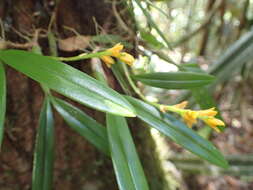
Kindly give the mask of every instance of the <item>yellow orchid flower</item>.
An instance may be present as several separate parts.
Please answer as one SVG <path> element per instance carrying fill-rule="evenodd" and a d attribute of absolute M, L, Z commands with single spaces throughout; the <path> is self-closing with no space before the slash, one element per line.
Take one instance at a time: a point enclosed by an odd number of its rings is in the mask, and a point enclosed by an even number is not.
<path fill-rule="evenodd" d="M 118 58 L 119 60 L 129 65 L 130 66 L 132 66 L 135 60 L 133 56 L 125 52 L 122 52 Z"/>
<path fill-rule="evenodd" d="M 119 43 L 117 44 L 111 48 L 106 50 L 106 51 L 111 52 L 111 56 L 115 57 L 119 57 L 122 50 L 123 50 L 124 46 L 121 44 Z"/>
<path fill-rule="evenodd" d="M 185 101 L 178 104 L 172 106 L 160 105 L 160 111 L 164 112 L 169 111 L 177 113 L 181 115 L 184 121 L 187 125 L 188 127 L 192 127 L 193 124 L 197 123 L 197 119 L 203 120 L 206 124 L 218 132 L 220 132 L 220 129 L 216 126 L 225 126 L 224 122 L 214 117 L 215 116 L 216 116 L 218 112 L 213 108 L 208 109 L 204 110 L 195 111 L 188 109 L 183 109 L 187 106 L 188 102 L 186 101 Z"/>
<path fill-rule="evenodd" d="M 216 126 L 225 126 L 225 123 L 222 121 L 216 118 L 212 117 L 209 118 L 205 119 L 202 120 L 206 123 L 206 124 L 218 132 L 220 132 L 220 129 Z"/>
<path fill-rule="evenodd" d="M 131 66 L 132 66 L 135 60 L 133 56 L 125 52 L 120 52 L 123 50 L 124 46 L 121 44 L 119 43 L 117 44 L 111 48 L 110 48 L 105 51 L 110 53 L 110 55 L 106 56 L 101 56 L 100 58 L 105 62 L 108 67 L 112 67 L 110 66 L 115 63 L 115 62 L 112 57 L 114 57 L 127 64 Z"/>
<path fill-rule="evenodd" d="M 184 101 L 178 104 L 177 104 L 173 106 L 180 109 L 184 109 L 188 104 L 188 101 Z"/>
<path fill-rule="evenodd" d="M 189 127 L 193 127 L 191 126 L 197 122 L 197 113 L 194 111 L 188 110 L 182 114 L 183 119 L 187 125 Z"/>
<path fill-rule="evenodd" d="M 109 56 L 101 56 L 101 58 L 107 66 L 108 67 L 110 68 L 112 64 L 116 63 L 115 62 L 113 58 Z"/>

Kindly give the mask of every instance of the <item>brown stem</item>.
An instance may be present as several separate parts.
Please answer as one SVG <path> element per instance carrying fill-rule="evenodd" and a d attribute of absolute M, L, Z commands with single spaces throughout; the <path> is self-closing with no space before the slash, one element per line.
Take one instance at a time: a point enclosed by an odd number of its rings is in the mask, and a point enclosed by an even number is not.
<path fill-rule="evenodd" d="M 208 40 L 210 29 L 210 25 L 207 25 L 204 29 L 200 45 L 199 55 L 201 56 L 205 55 L 206 50 L 208 42 Z M 211 9 L 212 9 L 214 4 L 216 0 L 209 0 L 206 8 L 206 12 L 209 13 Z"/>
<path fill-rule="evenodd" d="M 245 27 L 247 22 L 247 14 L 250 2 L 249 0 L 245 0 L 245 1 L 242 12 L 240 20 L 240 24 L 238 28 L 237 39 L 239 38 L 242 31 Z"/>

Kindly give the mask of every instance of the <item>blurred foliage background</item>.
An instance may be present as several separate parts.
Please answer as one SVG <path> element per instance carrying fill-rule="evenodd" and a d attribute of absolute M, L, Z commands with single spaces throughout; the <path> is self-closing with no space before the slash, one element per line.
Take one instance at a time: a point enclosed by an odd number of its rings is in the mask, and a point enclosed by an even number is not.
<path fill-rule="evenodd" d="M 207 128 L 201 129 L 197 129 L 200 134 L 212 140 L 227 157 L 231 164 L 231 168 L 226 171 L 219 171 L 186 154 L 175 156 L 175 152 L 183 152 L 180 148 L 166 141 L 158 140 L 159 146 L 162 153 L 165 149 L 163 145 L 169 145 L 171 149 L 172 153 L 162 155 L 167 159 L 172 160 L 181 173 L 185 178 L 185 189 L 252 189 L 252 140 L 252 113 L 253 109 L 252 104 L 252 58 L 252 35 L 253 1 L 247 0 L 234 1 L 232 0 L 210 0 L 206 1 L 198 0 L 187 1 L 181 0 L 175 1 L 171 0 L 165 1 L 140 1 L 136 0 L 133 4 L 135 17 L 139 31 L 137 36 L 141 38 L 138 48 L 142 55 L 136 67 L 136 72 L 150 71 L 174 71 L 180 69 L 181 66 L 196 64 L 204 71 L 212 74 L 217 77 L 216 83 L 208 87 L 208 91 L 200 90 L 197 93 L 203 100 L 196 98 L 196 92 L 191 93 L 179 91 L 166 91 L 155 88 L 143 87 L 144 91 L 149 98 L 155 101 L 157 99 L 165 103 L 170 104 L 177 103 L 187 97 L 192 102 L 192 106 L 196 108 L 200 107 L 205 108 L 212 105 L 215 100 L 227 125 L 223 134 L 211 134 Z M 155 131 L 152 135 L 160 137 Z"/>

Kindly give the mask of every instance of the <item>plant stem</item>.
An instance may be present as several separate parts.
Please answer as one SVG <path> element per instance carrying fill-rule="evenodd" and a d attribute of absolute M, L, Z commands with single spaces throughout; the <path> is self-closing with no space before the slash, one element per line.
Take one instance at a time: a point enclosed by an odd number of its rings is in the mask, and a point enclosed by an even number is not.
<path fill-rule="evenodd" d="M 101 51 L 103 52 L 89 53 L 90 54 L 84 53 L 77 56 L 71 57 L 55 57 L 51 56 L 51 58 L 61 61 L 77 61 L 87 59 L 96 57 L 107 56 L 111 55 L 111 52 L 105 51 Z"/>
<path fill-rule="evenodd" d="M 126 77 L 130 85 L 136 94 L 143 100 L 147 102 L 148 101 L 144 95 L 143 95 L 139 89 L 135 84 L 131 77 L 127 68 L 126 65 L 123 65 L 123 69 Z"/>
<path fill-rule="evenodd" d="M 147 103 L 152 105 L 158 109 L 160 110 L 161 106 L 165 106 L 164 105 L 149 101 L 140 90 L 136 85 L 132 79 L 127 68 L 125 64 L 123 66 L 124 72 L 128 81 L 130 85 L 134 91 L 141 99 Z"/>
<path fill-rule="evenodd" d="M 142 5 L 140 1 L 141 0 L 135 0 L 135 1 L 138 6 L 142 11 L 143 13 L 146 17 L 151 26 L 153 27 L 164 41 L 166 44 L 168 48 L 172 50 L 172 48 L 169 41 L 168 40 L 163 33 L 156 24 L 154 20 L 153 20 L 151 15 L 149 13 Z"/>

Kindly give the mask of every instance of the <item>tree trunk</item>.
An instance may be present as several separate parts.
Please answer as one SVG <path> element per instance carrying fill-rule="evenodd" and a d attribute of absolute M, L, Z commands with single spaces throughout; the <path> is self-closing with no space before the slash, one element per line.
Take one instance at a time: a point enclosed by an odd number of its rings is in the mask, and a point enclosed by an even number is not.
<path fill-rule="evenodd" d="M 50 21 L 55 21 L 52 28 L 58 38 L 64 38 L 76 35 L 72 31 L 64 29 L 64 26 L 71 28 L 83 35 L 96 35 L 96 25 L 101 26 L 105 32 L 109 34 L 111 30 L 117 27 L 115 18 L 113 14 L 110 1 L 104 0 L 60 0 L 57 7 L 55 1 L 47 0 L 0 0 L 0 16 L 5 29 L 5 36 L 6 40 L 18 43 L 26 43 L 25 36 L 31 37 L 34 33 L 35 29 L 42 29 L 47 30 Z M 22 74 L 8 67 L 6 72 L 7 74 L 7 113 L 5 127 L 4 141 L 0 158 L 0 190 L 14 189 L 31 189 L 32 170 L 33 154 L 36 131 L 41 106 L 43 99 L 43 94 L 38 84 Z M 107 189 L 113 190 L 118 188 L 110 159 L 99 152 L 83 138 L 69 128 L 57 114 L 55 114 L 56 124 L 56 157 L 54 167 L 54 189 L 67 190 L 72 189 L 103 190 Z M 165 182 L 155 154 L 154 144 L 147 128 L 142 127 L 143 124 L 135 119 L 130 123 L 134 124 L 131 128 L 134 135 L 136 146 L 139 152 L 151 189 L 160 190 L 165 186 Z M 101 121 L 105 114 L 84 107 L 85 112 Z M 39 43 L 42 48 L 44 54 L 48 54 L 49 51 L 47 39 L 42 36 L 39 40 Z M 82 62 L 72 64 L 77 68 L 89 74 L 90 69 L 89 65 Z M 79 52 L 68 53 L 60 52 L 61 56 L 69 56 L 75 55 Z M 55 20 L 52 19 L 52 15 L 56 15 Z M 118 90 L 116 81 L 114 87 Z M 109 69 L 107 73 L 112 74 Z"/>

